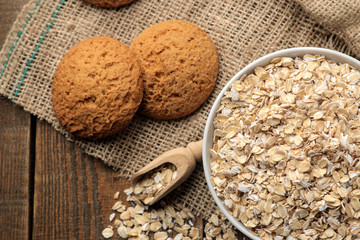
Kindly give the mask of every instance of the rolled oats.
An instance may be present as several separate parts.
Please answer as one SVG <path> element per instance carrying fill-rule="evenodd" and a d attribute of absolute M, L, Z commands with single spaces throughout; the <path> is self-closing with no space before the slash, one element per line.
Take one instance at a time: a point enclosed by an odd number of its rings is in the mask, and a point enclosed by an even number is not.
<path fill-rule="evenodd" d="M 102 232 L 103 237 L 107 239 L 107 238 L 111 238 L 113 236 L 114 232 L 111 227 L 106 227 L 108 228 L 105 228 Z"/>
<path fill-rule="evenodd" d="M 115 213 L 111 213 L 109 217 L 109 221 L 112 222 L 115 217 Z"/>
<path fill-rule="evenodd" d="M 121 208 L 122 208 L 123 204 L 122 205 L 122 201 L 118 201 L 113 205 L 112 210 L 117 210 Z"/>
<path fill-rule="evenodd" d="M 150 229 L 151 231 L 155 232 L 159 230 L 159 228 L 160 230 L 162 226 L 160 222 L 153 222 L 152 224 L 151 222 Z"/>
<path fill-rule="evenodd" d="M 200 235 L 199 233 L 199 229 L 195 227 L 192 227 L 189 233 L 189 237 L 191 237 L 193 239 L 198 239 Z"/>
<path fill-rule="evenodd" d="M 135 186 L 125 190 L 125 193 L 129 196 L 135 197 L 136 199 L 140 200 L 145 204 L 149 204 L 154 198 L 154 196 L 164 189 L 172 180 L 176 178 L 177 172 L 175 165 L 168 163 L 170 164 L 164 164 L 145 174 L 141 180 L 137 182 Z"/>
<path fill-rule="evenodd" d="M 322 56 L 306 55 L 302 58 L 276 58 L 268 66 L 256 68 L 253 73 L 234 82 L 221 100 L 220 106 L 214 121 L 214 146 L 210 151 L 212 183 L 217 193 L 233 216 L 238 219 L 253 232 L 263 239 L 350 239 L 360 236 L 360 180 L 358 176 L 360 171 L 360 115 L 359 111 L 360 97 L 360 72 L 347 64 L 339 64 L 331 61 Z M 207 233 L 211 236 L 216 235 L 219 230 L 208 225 Z"/>
<path fill-rule="evenodd" d="M 116 199 L 118 199 L 120 192 L 119 191 L 115 193 L 113 198 Z"/>
<path fill-rule="evenodd" d="M 210 218 L 206 222 L 204 230 L 205 234 L 205 238 L 203 239 L 224 239 L 233 240 L 237 239 L 234 231 L 232 226 L 226 221 L 226 217 L 222 214 L 218 212 L 217 212 L 213 214 L 212 214 Z M 199 230 L 200 229 L 195 228 L 191 228 L 189 235 L 190 237 L 193 236 L 198 236 Z"/>
<path fill-rule="evenodd" d="M 118 201 L 113 205 L 112 210 L 119 212 L 120 208 L 121 212 L 116 219 L 116 214 L 115 212 L 110 215 L 109 219 L 113 224 L 116 229 L 116 231 L 121 238 L 132 240 L 138 239 L 143 240 L 148 240 L 149 233 L 154 233 L 154 239 L 164 239 L 171 240 L 172 233 L 174 230 L 174 239 L 179 240 L 198 240 L 202 235 L 202 229 L 195 227 L 193 221 L 195 218 L 189 209 L 169 204 L 161 200 L 159 208 L 146 206 L 133 195 L 133 190 L 128 189 L 123 192 L 128 196 L 127 199 L 128 202 L 125 206 L 122 201 Z M 235 239 L 235 235 L 232 229 L 224 223 L 225 217 L 220 215 L 218 214 L 213 214 L 209 220 L 209 229 L 208 237 L 213 236 L 217 239 Z M 106 238 L 111 238 L 114 234 L 111 225 L 103 230 L 103 236 Z M 356 191 L 353 195 L 357 195 Z"/>
<path fill-rule="evenodd" d="M 166 232 L 156 232 L 154 235 L 154 239 L 157 240 L 163 240 L 167 239 L 168 235 L 168 233 Z"/>
<path fill-rule="evenodd" d="M 181 240 L 185 237 L 180 233 L 178 234 L 174 237 L 174 240 Z"/>
<path fill-rule="evenodd" d="M 118 233 L 121 238 L 127 238 L 128 236 L 128 229 L 124 226 L 122 225 L 118 227 L 117 230 Z"/>

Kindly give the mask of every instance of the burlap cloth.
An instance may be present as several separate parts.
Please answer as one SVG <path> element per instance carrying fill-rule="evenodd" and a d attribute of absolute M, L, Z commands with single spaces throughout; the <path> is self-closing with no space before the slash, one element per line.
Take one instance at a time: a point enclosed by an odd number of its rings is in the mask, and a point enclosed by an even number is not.
<path fill-rule="evenodd" d="M 330 0 L 324 1 L 302 0 L 295 1 L 287 0 L 245 0 L 241 1 L 217 0 L 206 1 L 180 0 L 138 0 L 128 6 L 113 10 L 96 8 L 79 0 L 32 0 L 23 9 L 9 34 L 0 54 L 0 92 L 36 116 L 47 121 L 59 131 L 82 147 L 86 153 L 99 158 L 119 171 L 121 175 L 127 177 L 166 150 L 185 145 L 189 142 L 201 140 L 208 113 L 214 100 L 227 81 L 244 66 L 259 57 L 273 51 L 290 47 L 309 46 L 318 46 L 337 50 L 360 58 L 360 0 Z M 211 96 L 202 107 L 190 116 L 179 120 L 165 121 L 157 121 L 138 115 L 126 130 L 107 140 L 95 142 L 82 141 L 69 136 L 60 126 L 53 112 L 51 101 L 51 88 L 54 72 L 61 59 L 70 48 L 80 41 L 96 35 L 106 35 L 116 38 L 128 45 L 144 29 L 158 22 L 170 19 L 182 19 L 192 22 L 205 30 L 216 44 L 220 57 L 220 71 L 216 87 Z M 216 207 L 207 188 L 201 164 L 198 164 L 196 170 L 185 184 L 172 194 L 172 198 L 178 203 L 189 207 L 196 213 L 208 216 Z"/>

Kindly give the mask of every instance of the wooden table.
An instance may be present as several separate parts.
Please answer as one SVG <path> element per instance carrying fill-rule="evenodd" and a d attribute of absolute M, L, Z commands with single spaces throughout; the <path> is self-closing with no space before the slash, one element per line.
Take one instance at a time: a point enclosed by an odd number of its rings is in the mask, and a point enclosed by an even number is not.
<path fill-rule="evenodd" d="M 0 239 L 103 239 L 101 232 L 109 223 L 109 216 L 112 212 L 111 208 L 115 201 L 112 197 L 116 191 L 122 192 L 131 185 L 123 179 L 115 180 L 116 174 L 111 168 L 106 166 L 99 160 L 84 154 L 82 150 L 52 128 L 47 122 L 41 121 L 7 99 L 0 95 L 0 228 Z M 29 0 L 0 0 L 0 47 L 4 42 L 6 36 L 22 7 Z M 197 226 L 202 228 L 202 220 L 197 219 Z M 121 200 L 125 201 L 124 193 Z"/>

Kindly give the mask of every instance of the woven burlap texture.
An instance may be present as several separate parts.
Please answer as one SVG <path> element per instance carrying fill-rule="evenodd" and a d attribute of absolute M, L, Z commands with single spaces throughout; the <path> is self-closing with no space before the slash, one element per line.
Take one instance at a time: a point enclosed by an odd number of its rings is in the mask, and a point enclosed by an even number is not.
<path fill-rule="evenodd" d="M 340 0 L 342 1 L 328 0 L 317 1 L 309 0 L 297 0 L 304 10 L 308 12 L 314 20 L 327 27 L 330 31 L 334 33 L 338 36 L 345 40 L 346 44 L 351 48 L 354 54 L 359 57 L 360 55 L 360 1 L 356 0 Z"/>
<path fill-rule="evenodd" d="M 359 57 L 360 53 L 359 33 L 354 33 L 354 27 L 360 23 L 350 19 L 359 19 L 359 11 L 349 5 L 341 5 L 342 0 L 329 2 L 334 4 L 328 9 L 308 1 L 275 0 L 231 1 L 216 0 L 208 1 L 174 0 L 170 1 L 160 0 L 138 0 L 128 6 L 117 9 L 102 9 L 94 7 L 80 0 L 31 0 L 21 13 L 9 34 L 0 54 L 0 92 L 39 118 L 44 119 L 67 137 L 81 146 L 85 152 L 100 159 L 107 164 L 118 170 L 121 175 L 128 177 L 164 151 L 183 146 L 192 141 L 196 141 L 202 138 L 206 119 L 212 104 L 222 88 L 233 75 L 250 62 L 270 52 L 290 47 L 309 46 L 323 47 L 337 50 Z M 192 115 L 182 119 L 167 121 L 156 121 L 137 114 L 127 129 L 110 139 L 96 142 L 83 141 L 68 135 L 61 127 L 54 114 L 51 102 L 51 91 L 52 79 L 57 66 L 66 52 L 73 46 L 80 41 L 93 36 L 102 35 L 113 37 L 129 45 L 134 38 L 146 28 L 158 22 L 171 19 L 182 19 L 194 23 L 206 31 L 217 46 L 220 58 L 220 71 L 215 89 L 207 101 Z M 177 203 L 191 208 L 195 213 L 207 216 L 216 209 L 206 184 L 202 167 L 199 163 L 189 180 L 171 194 L 172 199 Z M 331 16 L 339 17 L 346 15 L 345 28 L 339 22 L 334 25 Z M 312 6 L 321 8 L 312 13 Z M 327 24 L 332 24 L 328 29 Z M 322 20 L 319 24 L 316 20 Z"/>

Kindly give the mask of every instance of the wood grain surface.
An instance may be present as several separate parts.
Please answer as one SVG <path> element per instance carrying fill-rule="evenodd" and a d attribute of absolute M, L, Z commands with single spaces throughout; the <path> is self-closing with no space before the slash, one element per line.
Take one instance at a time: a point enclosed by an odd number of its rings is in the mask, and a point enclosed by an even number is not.
<path fill-rule="evenodd" d="M 31 177 L 33 169 L 33 162 L 32 141 L 33 133 L 31 127 L 32 116 L 0 95 L 0 239 L 29 239 L 32 232 L 31 217 L 32 219 L 32 190 L 33 186 Z M 6 36 L 22 7 L 28 0 L 18 0 L 14 1 L 0 0 L 0 47 L 4 43 Z"/>
<path fill-rule="evenodd" d="M 0 239 L 27 239 L 31 232 L 30 218 L 32 209 L 31 202 L 32 193 L 31 177 L 32 166 L 31 155 L 31 118 L 30 114 L 23 111 L 20 107 L 16 106 L 3 97 L 0 97 Z"/>
<path fill-rule="evenodd" d="M 36 127 L 35 187 L 34 196 L 34 224 L 33 239 L 102 239 L 101 232 L 108 223 L 108 217 L 111 212 L 111 208 L 114 203 L 113 194 L 120 189 L 124 189 L 129 186 L 127 182 L 123 180 L 113 180 L 116 173 L 107 167 L 100 161 L 87 156 L 73 143 L 68 141 L 45 122 L 38 121 Z"/>

